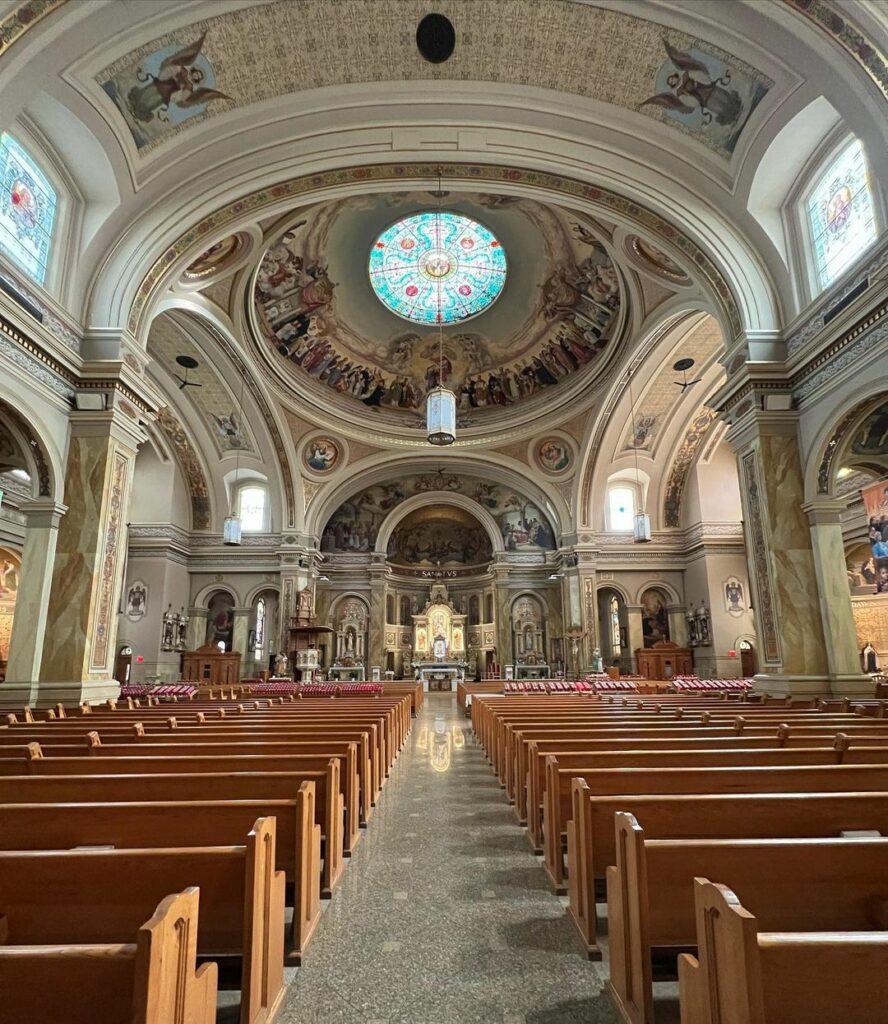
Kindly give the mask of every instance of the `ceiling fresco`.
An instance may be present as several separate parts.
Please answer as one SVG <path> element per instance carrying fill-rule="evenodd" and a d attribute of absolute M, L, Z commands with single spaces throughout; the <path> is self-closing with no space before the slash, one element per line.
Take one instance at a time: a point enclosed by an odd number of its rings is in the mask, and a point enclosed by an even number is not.
<path fill-rule="evenodd" d="M 412 511 L 398 524 L 389 541 L 386 555 L 389 561 L 400 565 L 424 568 L 446 568 L 458 565 L 483 565 L 493 560 L 493 553 L 489 535 L 474 517 L 463 509 L 444 505 L 433 505 Z"/>
<path fill-rule="evenodd" d="M 426 191 L 352 197 L 302 210 L 293 225 L 265 254 L 257 272 L 253 307 L 262 339 L 301 387 L 330 389 L 365 406 L 411 414 L 411 423 L 439 378 L 456 393 L 461 411 L 500 411 L 553 388 L 577 373 L 589 373 L 618 330 L 623 302 L 619 274 L 600 239 L 578 215 L 527 199 L 492 194 L 456 193 L 447 196 L 448 207 L 483 221 L 503 244 L 510 267 L 500 300 L 467 323 L 438 328 L 409 323 L 389 310 L 372 291 L 367 259 L 380 232 L 406 214 L 434 207 L 435 200 Z"/>
<path fill-rule="evenodd" d="M 230 11 L 158 37 L 126 53 L 100 71 L 95 79 L 141 154 L 186 130 L 229 111 L 301 91 L 347 84 L 427 80 L 482 81 L 534 86 L 608 103 L 658 121 L 696 139 L 719 156 L 729 159 L 750 116 L 774 84 L 764 73 L 708 41 L 620 11 L 564 0 L 447 0 L 443 12 L 456 24 L 458 44 L 451 60 L 436 66 L 423 60 L 415 44 L 415 27 L 428 10 L 421 0 L 373 0 L 373 31 L 354 31 L 368 21 L 366 0 L 300 0 L 278 0 Z"/>
<path fill-rule="evenodd" d="M 469 498 L 490 514 L 500 530 L 506 551 L 552 550 L 555 546 L 555 534 L 548 519 L 535 502 L 506 486 L 475 477 L 440 472 L 433 474 L 415 474 L 402 477 L 395 481 L 372 485 L 350 498 L 339 507 L 327 523 L 322 536 L 321 551 L 343 553 L 369 551 L 374 549 L 380 527 L 386 518 L 403 502 L 416 495 L 433 492 L 449 492 Z"/>

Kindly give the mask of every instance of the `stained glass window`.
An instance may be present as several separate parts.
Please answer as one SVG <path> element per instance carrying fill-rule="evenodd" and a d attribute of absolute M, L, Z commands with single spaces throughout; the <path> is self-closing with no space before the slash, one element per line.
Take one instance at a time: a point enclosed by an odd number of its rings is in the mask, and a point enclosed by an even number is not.
<path fill-rule="evenodd" d="M 238 513 L 241 519 L 243 532 L 261 532 L 265 526 L 266 491 L 263 487 L 247 486 L 241 489 L 238 496 Z"/>
<path fill-rule="evenodd" d="M 42 284 L 46 277 L 57 198 L 55 190 L 30 156 L 9 134 L 3 132 L 0 136 L 0 250 L 36 281 Z"/>
<path fill-rule="evenodd" d="M 820 288 L 824 288 L 837 278 L 876 237 L 875 215 L 863 148 L 859 140 L 853 140 L 839 154 L 821 176 L 807 202 L 807 211 L 812 239 L 817 277 Z"/>
<path fill-rule="evenodd" d="M 631 532 L 634 526 L 635 504 L 635 496 L 632 488 L 624 486 L 614 486 L 609 489 L 608 496 L 609 529 L 614 532 Z"/>
<path fill-rule="evenodd" d="M 256 610 L 255 649 L 255 655 L 257 660 L 263 660 L 265 655 L 265 646 L 266 626 L 267 608 L 265 598 L 261 598 L 257 601 Z"/>
<path fill-rule="evenodd" d="M 383 232 L 372 246 L 369 259 L 369 272 L 371 284 L 378 298 L 389 310 L 405 319 L 422 324 L 451 324 L 469 319 L 487 309 L 500 295 L 506 279 L 507 261 L 502 245 L 488 228 L 466 216 L 448 211 L 430 211 L 411 215 L 400 220 Z"/>

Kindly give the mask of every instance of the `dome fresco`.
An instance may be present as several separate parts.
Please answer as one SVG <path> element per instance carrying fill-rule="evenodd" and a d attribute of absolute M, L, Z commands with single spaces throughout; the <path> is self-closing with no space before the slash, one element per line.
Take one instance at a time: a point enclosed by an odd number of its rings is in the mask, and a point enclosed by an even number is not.
<path fill-rule="evenodd" d="M 437 210 L 413 214 L 394 223 L 374 242 L 369 255 L 369 273 L 371 285 L 378 299 L 396 315 L 420 324 L 452 324 L 474 317 L 489 307 L 501 294 L 506 278 L 506 257 L 502 246 L 490 230 L 469 217 L 449 211 Z"/>
<path fill-rule="evenodd" d="M 553 395 L 566 380 L 590 372 L 615 336 L 625 314 L 619 273 L 601 239 L 606 236 L 600 225 L 569 211 L 519 197 L 470 193 L 450 193 L 446 210 L 434 210 L 435 199 L 427 191 L 358 196 L 301 209 L 290 228 L 268 248 L 257 271 L 254 292 L 254 321 L 263 340 L 283 363 L 297 390 L 310 389 L 326 402 L 330 388 L 345 399 L 386 412 L 417 414 L 430 390 L 443 383 L 455 392 L 461 413 L 503 411 L 543 393 Z M 443 328 L 443 358 L 439 360 L 439 311 Z"/>

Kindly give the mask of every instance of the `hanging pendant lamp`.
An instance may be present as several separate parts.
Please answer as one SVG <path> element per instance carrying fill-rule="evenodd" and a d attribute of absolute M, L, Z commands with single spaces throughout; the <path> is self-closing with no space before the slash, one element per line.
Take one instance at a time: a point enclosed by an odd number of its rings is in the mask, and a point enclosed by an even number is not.
<path fill-rule="evenodd" d="M 235 481 L 231 491 L 231 499 L 229 503 L 229 511 L 223 522 L 223 545 L 236 546 L 241 545 L 242 529 L 242 521 L 236 506 L 234 503 L 239 501 L 238 487 L 240 447 L 237 448 Z M 238 429 L 242 429 L 243 419 L 243 399 L 244 379 L 242 375 L 240 391 L 238 417 Z"/>
<path fill-rule="evenodd" d="M 454 443 L 456 424 L 456 395 L 444 385 L 443 356 L 443 319 L 441 295 L 441 287 L 439 283 L 437 311 L 439 351 L 439 359 L 437 385 L 428 394 L 426 404 L 426 431 L 428 443 L 437 446 L 446 446 Z M 441 186 L 441 175 L 439 171 L 437 196 L 438 202 L 437 218 L 440 218 L 442 193 Z M 436 223 L 436 232 L 440 238 L 440 224 Z"/>

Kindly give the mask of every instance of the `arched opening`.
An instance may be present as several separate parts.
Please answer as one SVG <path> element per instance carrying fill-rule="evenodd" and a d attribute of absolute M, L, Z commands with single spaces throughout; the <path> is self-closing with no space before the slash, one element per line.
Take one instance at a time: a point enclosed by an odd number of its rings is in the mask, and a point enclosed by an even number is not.
<path fill-rule="evenodd" d="M 0 547 L 0 681 L 5 680 L 8 660 L 21 574 L 21 558 L 19 554 L 7 547 Z"/>
<path fill-rule="evenodd" d="M 631 663 L 628 638 L 628 619 L 625 601 L 619 592 L 610 588 L 601 588 L 598 593 L 599 632 L 601 639 L 601 651 L 605 669 L 626 670 Z"/>
<path fill-rule="evenodd" d="M 132 647 L 127 644 L 119 647 L 115 663 L 114 678 L 119 682 L 121 686 L 125 686 L 130 682 L 132 669 L 132 660 L 133 654 Z"/>
<path fill-rule="evenodd" d="M 670 640 L 670 629 L 667 609 L 669 602 L 667 595 L 661 590 L 656 588 L 649 588 L 641 595 L 643 647 L 648 648 L 653 647 L 657 642 Z"/>
<path fill-rule="evenodd" d="M 206 643 L 217 646 L 221 652 L 232 652 L 235 600 L 229 592 L 220 590 L 212 593 L 209 598 L 207 605 L 208 611 Z"/>
<path fill-rule="evenodd" d="M 758 661 L 755 647 L 752 641 L 745 639 L 741 639 L 738 644 L 738 648 L 740 653 L 741 667 L 741 675 L 743 678 L 750 679 L 758 672 Z"/>

